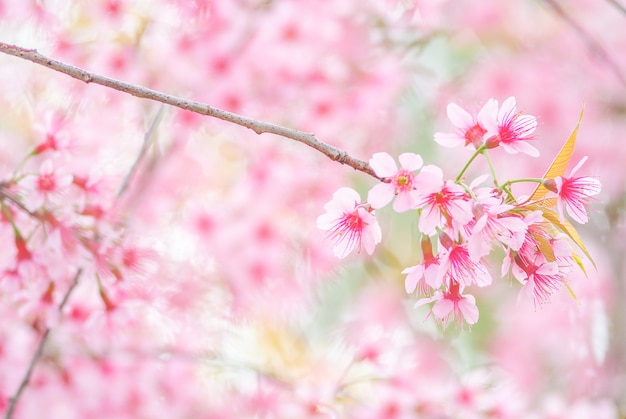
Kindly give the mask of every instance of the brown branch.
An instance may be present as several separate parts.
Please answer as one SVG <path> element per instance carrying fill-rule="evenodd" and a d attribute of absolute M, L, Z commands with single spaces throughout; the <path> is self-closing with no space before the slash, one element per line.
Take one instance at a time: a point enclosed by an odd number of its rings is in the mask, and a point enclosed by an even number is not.
<path fill-rule="evenodd" d="M 567 23 L 574 31 L 579 38 L 584 42 L 591 53 L 611 69 L 615 76 L 619 79 L 622 84 L 626 85 L 626 78 L 618 64 L 612 59 L 610 55 L 605 49 L 600 42 L 596 41 L 577 21 L 568 14 L 566 12 L 556 0 L 545 0 L 545 1 L 561 19 Z"/>
<path fill-rule="evenodd" d="M 607 0 L 607 1 L 621 12 L 626 15 L 626 7 L 620 3 L 616 0 Z"/>
<path fill-rule="evenodd" d="M 35 366 L 42 354 L 45 345 L 49 336 L 51 330 L 48 326 L 44 332 L 37 348 L 31 359 L 27 370 L 14 396 L 10 399 L 8 408 L 5 414 L 5 419 L 11 419 L 15 408 L 23 392 L 28 384 Z M 82 273 L 82 269 L 79 269 L 76 273 L 71 284 L 67 290 L 59 306 L 59 312 L 63 312 L 62 311 L 70 296 L 70 295 L 76 286 L 79 278 Z"/>
<path fill-rule="evenodd" d="M 141 86 L 132 84 L 86 71 L 82 69 L 47 57 L 39 53 L 34 49 L 28 49 L 0 42 L 0 52 L 15 56 L 52 69 L 84 82 L 97 84 L 138 97 L 164 103 L 178 108 L 230 122 L 252 130 L 257 134 L 270 133 L 300 142 L 321 152 L 332 160 L 349 166 L 357 170 L 379 179 L 367 162 L 351 157 L 347 152 L 320 141 L 314 135 L 286 127 L 263 122 L 247 117 L 215 108 L 205 104 L 170 95 Z"/>

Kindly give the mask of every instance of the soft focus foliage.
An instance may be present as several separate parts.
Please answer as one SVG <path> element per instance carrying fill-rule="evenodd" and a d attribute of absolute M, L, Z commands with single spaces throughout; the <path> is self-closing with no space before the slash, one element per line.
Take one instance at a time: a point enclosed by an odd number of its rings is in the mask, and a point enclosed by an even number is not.
<path fill-rule="evenodd" d="M 624 285 L 626 148 L 619 143 L 626 126 L 626 49 L 625 13 L 609 1 L 329 0 L 82 0 L 22 1 L 0 0 L 0 41 L 28 47 L 85 69 L 259 119 L 303 130 L 362 159 L 395 183 L 384 183 L 336 163 L 304 145 L 266 134 L 261 136 L 232 125 L 78 81 L 10 56 L 0 56 L 0 242 L 0 412 L 7 410 L 46 330 L 50 336 L 15 412 L 15 418 L 380 417 L 616 418 L 626 414 L 626 291 Z M 573 256 L 566 287 L 551 287 L 556 262 L 547 260 L 529 274 L 503 252 L 488 256 L 481 243 L 492 239 L 487 228 L 507 203 L 494 203 L 485 213 L 478 241 L 465 253 L 443 238 L 441 259 L 419 233 L 432 234 L 445 217 L 415 218 L 414 206 L 428 204 L 403 186 L 425 173 L 456 194 L 455 177 L 476 149 L 475 138 L 497 131 L 501 142 L 488 149 L 499 181 L 542 175 L 571 133 L 584 103 L 585 112 L 569 167 L 590 156 L 582 169 L 561 171 L 540 190 L 558 209 L 542 214 L 565 235 L 533 233 L 542 250 L 548 241 L 556 257 L 585 241 L 581 256 Z M 380 230 L 368 228 L 368 243 L 351 240 L 333 253 L 333 243 L 316 224 L 340 186 L 353 198 L 354 221 L 368 221 L 374 211 Z M 414 295 L 440 283 L 439 266 L 479 254 L 486 266 L 479 281 L 500 278 L 504 259 L 512 275 L 469 293 L 457 286 L 427 295 L 416 309 Z M 484 159 L 477 159 L 463 175 L 470 181 L 490 170 Z M 510 184 L 516 196 L 532 196 L 535 184 Z M 518 276 L 535 300 L 519 297 Z M 456 216 L 472 218 L 471 207 L 463 203 Z M 491 97 L 501 105 L 496 112 L 482 107 Z M 569 231 L 567 219 L 588 223 Z M 58 309 L 76 279 L 77 283 L 62 310 Z M 506 245 L 521 252 L 512 233 Z M 536 284 L 548 284 L 549 302 Z M 472 329 L 453 326 L 461 316 Z M 332 229 L 338 216 L 321 219 Z M 449 322 L 445 330 L 429 314 Z M 376 201 L 372 209 L 356 199 Z M 510 232 L 520 227 L 519 220 L 510 222 Z M 344 222 L 342 231 L 356 231 Z"/>

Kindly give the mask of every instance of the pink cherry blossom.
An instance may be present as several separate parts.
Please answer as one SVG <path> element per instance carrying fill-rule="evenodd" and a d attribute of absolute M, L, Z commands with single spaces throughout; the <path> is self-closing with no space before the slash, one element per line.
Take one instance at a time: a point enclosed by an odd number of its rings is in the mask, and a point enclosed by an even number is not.
<path fill-rule="evenodd" d="M 73 177 L 63 168 L 55 168 L 52 160 L 48 159 L 40 166 L 40 171 L 37 175 L 27 177 L 21 182 L 21 186 L 27 189 L 29 192 L 26 196 L 27 206 L 32 209 L 36 210 L 45 203 L 55 199 L 62 195 L 72 183 Z"/>
<path fill-rule="evenodd" d="M 452 319 L 455 324 L 463 325 L 464 323 L 471 326 L 477 322 L 479 317 L 479 313 L 475 299 L 472 295 L 462 295 L 462 286 L 458 283 L 452 282 L 448 290 L 444 292 L 438 291 L 431 297 L 418 300 L 415 305 L 418 306 L 435 301 L 431 312 L 435 317 L 439 321 L 446 325 Z"/>
<path fill-rule="evenodd" d="M 492 280 L 490 273 L 479 261 L 472 260 L 465 244 L 461 244 L 454 242 L 443 232 L 440 237 L 441 244 L 439 253 L 440 261 L 440 266 L 437 279 L 438 284 L 443 283 L 444 278 L 448 277 L 451 282 L 456 282 L 464 286 L 475 284 L 481 287 L 486 286 L 491 284 Z"/>
<path fill-rule="evenodd" d="M 477 260 L 489 254 L 494 244 L 499 243 L 517 251 L 522 245 L 525 235 L 527 229 L 527 225 L 521 217 L 514 214 L 508 214 L 506 213 L 514 207 L 512 205 L 504 204 L 502 198 L 491 195 L 477 194 L 476 198 L 478 202 L 474 207 L 474 212 L 477 219 L 473 224 L 471 234 L 468 239 L 468 248 L 470 256 L 473 260 Z"/>
<path fill-rule="evenodd" d="M 343 259 L 356 248 L 359 252 L 364 247 L 367 253 L 371 255 L 376 245 L 381 242 L 382 234 L 378 222 L 371 209 L 367 203 L 362 203 L 359 194 L 354 189 L 344 187 L 336 191 L 333 195 L 333 199 L 323 207 L 328 212 L 318 217 L 317 222 L 318 228 L 329 231 L 329 235 L 336 243 L 333 249 L 335 256 Z"/>
<path fill-rule="evenodd" d="M 476 118 L 474 119 L 471 114 L 464 109 L 454 103 L 450 103 L 447 107 L 447 115 L 458 130 L 454 133 L 436 133 L 434 138 L 437 143 L 446 147 L 456 147 L 460 145 L 472 145 L 476 148 L 480 147 L 489 136 L 495 134 L 496 120 L 498 109 L 498 105 L 497 101 L 490 98 L 478 113 Z"/>
<path fill-rule="evenodd" d="M 538 264 L 527 262 L 518 257 L 512 267 L 514 277 L 524 284 L 521 291 L 520 295 L 524 295 L 534 300 L 535 304 L 543 304 L 549 301 L 550 295 L 557 290 L 564 281 L 564 273 L 560 268 L 557 262 L 545 262 Z"/>
<path fill-rule="evenodd" d="M 393 205 L 393 209 L 398 212 L 404 212 L 410 209 L 414 208 L 416 202 L 415 181 L 415 175 L 413 172 L 420 169 L 423 164 L 422 158 L 418 155 L 413 153 L 404 153 L 399 156 L 399 160 L 402 168 L 398 170 L 394 159 L 387 153 L 382 152 L 380 153 L 375 153 L 369 162 L 376 175 L 385 179 L 384 182 L 377 184 L 369 191 L 367 201 L 376 209 L 383 207 L 389 203 L 395 195 L 396 199 Z"/>
<path fill-rule="evenodd" d="M 422 208 L 418 224 L 419 230 L 423 233 L 429 235 L 435 234 L 437 228 L 447 226 L 455 228 L 466 224 L 473 218 L 472 211 L 472 205 L 464 188 L 450 180 L 443 181 L 443 172 L 438 166 L 429 165 L 424 167 L 417 177 L 416 182 L 418 190 L 417 208 Z"/>
<path fill-rule="evenodd" d="M 407 293 L 411 294 L 417 289 L 418 294 L 429 294 L 429 288 L 439 288 L 442 282 L 438 280 L 438 275 L 440 264 L 438 255 L 433 255 L 432 248 L 432 244 L 428 236 L 422 238 L 421 244 L 423 257 L 422 262 L 414 266 L 408 267 L 401 272 L 408 275 L 405 280 L 405 288 Z"/>
<path fill-rule="evenodd" d="M 562 245 L 560 240 L 553 240 L 552 236 L 547 232 L 542 222 L 544 218 L 540 209 L 526 214 L 522 220 L 526 226 L 526 230 L 522 240 L 519 236 L 515 239 L 518 244 L 521 239 L 521 245 L 517 250 L 513 250 L 510 246 L 505 248 L 505 257 L 503 260 L 501 271 L 504 277 L 511 269 L 512 265 L 518 263 L 527 264 L 531 262 L 538 264 L 548 261 L 543 253 L 545 251 L 552 253 L 556 252 L 560 255 L 565 255 L 565 252 L 561 249 Z M 545 248 L 546 245 L 551 246 L 551 251 Z M 552 246 L 558 246 L 557 250 Z M 552 254 L 548 256 L 552 259 Z"/>
<path fill-rule="evenodd" d="M 43 141 L 40 141 L 33 151 L 34 155 L 43 153 L 47 151 L 60 152 L 71 149 L 73 145 L 65 127 L 67 121 L 64 116 L 51 112 L 47 112 L 44 117 L 44 121 L 35 125 L 34 129 L 40 133 L 44 137 Z"/>
<path fill-rule="evenodd" d="M 537 126 L 537 122 L 534 116 L 518 113 L 516 109 L 516 101 L 514 97 L 509 97 L 503 103 L 498 113 L 497 124 L 497 136 L 489 139 L 487 143 L 489 149 L 501 145 L 506 152 L 510 154 L 521 152 L 533 157 L 539 157 L 539 151 L 527 142 L 535 139 L 531 136 Z"/>
<path fill-rule="evenodd" d="M 580 231 L 591 254 L 597 255 L 601 280 L 571 281 L 582 304 L 556 305 L 534 314 L 513 305 L 505 283 L 479 293 L 490 317 L 473 336 L 432 333 L 429 325 L 416 325 L 404 309 L 398 283 L 404 276 L 406 289 L 431 298 L 431 313 L 438 322 L 472 325 L 479 321 L 475 299 L 464 285 L 476 283 L 471 270 L 492 247 L 503 247 L 506 263 L 535 267 L 557 262 L 560 276 L 573 261 L 571 237 L 558 237 L 549 220 L 531 224 L 524 206 L 507 209 L 514 202 L 487 198 L 421 168 L 393 178 L 408 166 L 390 150 L 415 148 L 457 174 L 460 162 L 454 155 L 433 153 L 417 140 L 430 130 L 442 95 L 507 96 L 515 90 L 539 112 L 555 148 L 584 97 L 589 105 L 584 127 L 595 134 L 591 145 L 581 130 L 578 143 L 599 153 L 616 194 L 609 199 L 621 203 L 623 152 L 612 136 L 625 124 L 618 95 L 605 95 L 618 85 L 602 61 L 588 63 L 565 25 L 554 25 L 554 19 L 536 19 L 527 2 L 472 2 L 471 8 L 447 1 L 380 0 L 266 1 L 99 0 L 75 2 L 0 1 L 7 40 L 86 69 L 313 134 L 356 157 L 389 151 L 395 166 L 381 187 L 385 204 L 408 212 L 389 216 L 390 235 L 378 257 L 345 265 L 332 256 L 333 242 L 318 240 L 325 232 L 355 249 L 366 247 L 367 229 L 377 230 L 372 249 L 381 236 L 374 214 L 381 194 L 351 198 L 324 233 L 312 234 L 309 225 L 336 189 L 351 181 L 361 186 L 369 179 L 298 145 L 291 146 L 188 111 L 171 110 L 159 117 L 158 104 L 71 79 L 15 57 L 3 58 L 0 133 L 0 238 L 6 245 L 0 255 L 0 413 L 17 418 L 354 417 L 358 418 L 441 417 L 618 417 L 625 392 L 618 358 L 620 339 L 613 339 L 607 326 L 606 363 L 596 358 L 598 312 L 611 324 L 619 302 L 609 268 L 622 251 L 619 218 L 594 240 L 594 231 Z M 449 123 L 454 142 L 483 151 L 498 141 L 498 107 L 472 115 L 465 131 Z M 606 25 L 621 18 L 609 4 L 607 14 L 592 1 L 580 1 L 567 8 L 573 19 L 583 3 L 591 32 L 602 21 L 609 54 L 622 34 Z M 527 176 L 539 176 L 545 169 L 501 153 L 492 153 L 493 169 L 503 181 L 523 170 Z M 406 49 L 442 52 L 454 70 L 415 74 L 423 56 Z M 54 177 L 73 174 L 73 183 L 44 195 L 38 182 L 45 159 L 52 161 Z M 502 124 L 513 133 L 510 148 L 535 143 L 519 135 L 519 117 Z M 397 100 L 401 92 L 420 90 L 418 103 Z M 19 401 L 15 393 L 31 365 L 33 373 Z M 487 168 L 483 156 L 476 155 L 468 174 Z M 132 167 L 137 168 L 121 198 L 115 196 Z M 37 352 L 45 325 L 53 327 L 43 350 Z M 489 379 L 473 381 L 463 379 L 478 369 Z M 71 295 L 65 293 L 76 272 L 83 272 Z M 465 123 L 464 111 L 451 110 L 457 122 Z M 417 259 L 400 277 L 398 267 Z M 17 399 L 17 409 L 12 415 L 5 410 Z M 442 257 L 449 266 L 439 278 Z M 496 267 L 501 251 L 491 253 Z"/>
<path fill-rule="evenodd" d="M 598 179 L 590 177 L 574 177 L 574 175 L 587 159 L 585 155 L 580 161 L 572 170 L 568 177 L 559 176 L 551 180 L 544 182 L 545 187 L 557 194 L 557 207 L 562 221 L 563 219 L 563 208 L 564 206 L 569 216 L 579 223 L 584 224 L 588 222 L 588 216 L 585 208 L 589 206 L 589 198 L 600 193 L 601 189 L 601 184 Z"/>

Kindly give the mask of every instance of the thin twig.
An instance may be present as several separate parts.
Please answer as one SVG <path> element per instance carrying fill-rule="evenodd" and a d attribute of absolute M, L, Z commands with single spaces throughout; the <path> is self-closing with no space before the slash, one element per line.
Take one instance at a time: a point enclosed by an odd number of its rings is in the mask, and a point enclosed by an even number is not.
<path fill-rule="evenodd" d="M 27 370 L 14 396 L 10 399 L 8 408 L 5 414 L 5 419 L 11 419 L 15 408 L 23 392 L 28 384 L 35 366 L 40 358 L 50 333 L 50 328 L 48 327 L 44 332 L 37 348 L 31 359 Z M 82 273 L 82 269 L 79 269 L 76 273 L 70 286 L 67 290 L 59 306 L 59 312 L 63 312 L 62 311 L 70 296 L 70 295 L 76 286 L 79 278 Z"/>
<path fill-rule="evenodd" d="M 558 16 L 568 24 L 585 44 L 591 53 L 600 60 L 604 62 L 612 71 L 622 84 L 626 85 L 626 78 L 618 64 L 612 60 L 609 53 L 605 50 L 601 43 L 595 40 L 578 22 L 565 12 L 565 11 L 556 0 L 545 0 Z"/>
<path fill-rule="evenodd" d="M 38 215 L 29 210 L 19 199 L 5 189 L 5 184 L 0 182 L 0 201 L 5 199 L 11 202 L 33 218 L 38 219 Z"/>
<path fill-rule="evenodd" d="M 13 45 L 0 42 L 0 52 L 15 56 L 44 66 L 84 82 L 97 84 L 138 97 L 156 101 L 189 111 L 223 120 L 250 129 L 258 134 L 270 133 L 300 142 L 321 152 L 332 160 L 349 166 L 357 170 L 379 179 L 367 162 L 352 157 L 345 151 L 320 141 L 312 134 L 281 126 L 260 121 L 247 117 L 215 108 L 205 104 L 170 95 L 141 86 L 132 84 L 104 76 L 52 59 L 41 54 L 34 49 L 28 49 Z"/>
<path fill-rule="evenodd" d="M 149 129 L 146 133 L 144 137 L 144 141 L 141 150 L 119 189 L 117 195 L 118 198 L 125 192 L 128 187 L 147 151 L 149 147 L 152 143 L 154 138 L 155 138 L 156 128 L 161 120 L 164 112 L 164 107 L 161 105 L 158 112 L 154 118 Z"/>
<path fill-rule="evenodd" d="M 606 0 L 615 7 L 621 12 L 626 15 L 626 7 L 620 3 L 616 0 Z"/>

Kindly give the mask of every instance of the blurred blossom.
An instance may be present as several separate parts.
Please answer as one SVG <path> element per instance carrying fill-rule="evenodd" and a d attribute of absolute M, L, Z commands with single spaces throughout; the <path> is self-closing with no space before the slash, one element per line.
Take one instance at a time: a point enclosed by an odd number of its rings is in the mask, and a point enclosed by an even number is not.
<path fill-rule="evenodd" d="M 623 74 L 626 70 L 624 15 L 612 2 L 581 0 L 561 3 L 571 20 L 562 18 L 548 2 L 441 0 L 220 1 L 142 0 L 59 0 L 51 1 L 0 1 L 0 38 L 90 71 L 306 132 L 369 163 L 381 182 L 330 160 L 302 144 L 256 133 L 188 111 L 168 108 L 103 87 L 82 83 L 14 57 L 0 55 L 0 241 L 0 412 L 5 414 L 45 333 L 48 338 L 14 413 L 14 418 L 235 418 L 240 417 L 335 418 L 614 418 L 624 416 L 626 403 L 622 224 L 625 210 L 626 150 L 619 139 L 626 128 Z M 542 181 L 549 192 L 538 203 L 524 201 L 570 133 L 584 102 L 586 108 L 572 160 L 590 155 L 586 176 L 579 175 L 584 158 L 569 173 Z M 78 271 L 82 272 L 62 311 L 59 307 Z M 471 167 L 464 168 L 467 151 L 476 153 Z M 572 231 L 566 217 L 585 225 Z M 530 183 L 505 183 L 531 177 Z"/>

